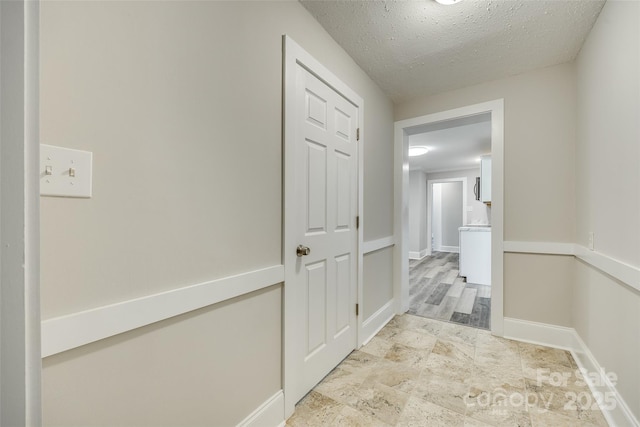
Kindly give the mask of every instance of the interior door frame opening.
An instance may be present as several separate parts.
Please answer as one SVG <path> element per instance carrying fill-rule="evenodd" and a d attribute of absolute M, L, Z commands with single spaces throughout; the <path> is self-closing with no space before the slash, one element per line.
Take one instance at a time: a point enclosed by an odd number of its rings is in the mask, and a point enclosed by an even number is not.
<path fill-rule="evenodd" d="M 491 188 L 492 193 L 491 212 L 492 235 L 491 240 L 491 331 L 493 335 L 504 336 L 504 313 L 503 296 L 504 262 L 503 258 L 504 224 L 504 98 L 394 122 L 394 234 L 395 238 L 394 257 L 394 301 L 397 314 L 405 313 L 409 308 L 409 235 L 408 231 L 409 175 L 409 160 L 408 156 L 409 136 L 424 132 L 426 127 L 441 122 L 487 113 L 491 114 L 491 153 L 492 157 Z"/>
<path fill-rule="evenodd" d="M 427 256 L 431 255 L 434 250 L 433 242 L 431 237 L 433 233 L 433 223 L 434 193 L 433 186 L 436 184 L 461 182 L 462 190 L 462 225 L 467 225 L 467 177 L 455 177 L 453 178 L 447 178 L 427 180 L 427 238 Z"/>

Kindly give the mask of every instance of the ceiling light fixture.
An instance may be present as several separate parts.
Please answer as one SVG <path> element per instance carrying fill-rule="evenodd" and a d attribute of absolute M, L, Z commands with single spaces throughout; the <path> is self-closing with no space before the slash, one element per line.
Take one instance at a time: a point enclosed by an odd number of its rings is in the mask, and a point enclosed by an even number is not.
<path fill-rule="evenodd" d="M 408 156 L 413 157 L 420 156 L 425 154 L 430 150 L 426 147 L 422 146 L 411 146 L 413 147 L 409 147 L 409 148 Z"/>
<path fill-rule="evenodd" d="M 438 3 L 444 5 L 452 5 L 461 1 L 462 0 L 434 0 Z"/>

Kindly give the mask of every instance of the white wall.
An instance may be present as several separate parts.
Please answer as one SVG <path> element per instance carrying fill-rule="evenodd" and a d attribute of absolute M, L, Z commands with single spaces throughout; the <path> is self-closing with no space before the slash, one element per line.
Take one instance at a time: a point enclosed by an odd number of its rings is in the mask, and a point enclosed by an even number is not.
<path fill-rule="evenodd" d="M 281 129 L 282 35 L 286 33 L 364 98 L 364 240 L 392 235 L 392 103 L 298 2 L 42 2 L 41 19 L 41 142 L 94 152 L 93 198 L 89 199 L 42 198 L 42 314 L 47 319 L 281 264 L 282 149 Z M 279 285 L 209 307 L 44 359 L 43 388 L 44 425 L 89 425 L 236 424 L 281 388 L 281 291 Z M 381 258 L 391 263 L 391 251 L 365 257 L 365 299 L 379 305 L 392 283 L 372 273 Z M 246 354 L 261 354 L 255 366 L 247 367 Z M 213 380 L 218 373 L 224 381 Z"/>
<path fill-rule="evenodd" d="M 633 266 L 640 266 L 640 120 L 640 3 L 609 0 L 605 5 L 577 59 L 578 95 L 578 134 L 576 150 L 577 178 L 576 184 L 577 204 L 577 243 L 587 247 L 588 232 L 595 232 L 595 251 Z M 640 293 L 585 263 L 576 260 L 577 275 L 573 296 L 575 301 L 572 313 L 574 326 L 595 357 L 605 369 L 618 375 L 617 388 L 638 420 L 640 417 Z"/>
<path fill-rule="evenodd" d="M 424 172 L 417 170 L 410 172 L 409 177 L 409 250 L 414 258 L 419 258 L 419 254 L 424 254 L 430 243 L 430 236 L 427 236 L 427 201 L 426 176 Z"/>

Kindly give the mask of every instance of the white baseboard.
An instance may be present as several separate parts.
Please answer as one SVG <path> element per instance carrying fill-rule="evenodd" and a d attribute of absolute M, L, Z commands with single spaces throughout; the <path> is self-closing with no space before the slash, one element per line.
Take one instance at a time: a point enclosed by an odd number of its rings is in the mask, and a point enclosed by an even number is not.
<path fill-rule="evenodd" d="M 589 373 L 598 373 L 598 380 L 597 384 L 589 384 L 592 393 L 604 396 L 613 396 L 615 400 L 615 404 L 612 410 L 605 409 L 602 411 L 610 426 L 621 426 L 640 427 L 640 423 L 634 415 L 625 401 L 619 394 L 607 375 L 605 370 L 598 362 L 594 356 L 578 334 L 574 331 L 578 347 L 571 352 L 579 367 Z"/>
<path fill-rule="evenodd" d="M 364 345 L 370 341 L 395 315 L 394 304 L 394 300 L 391 300 L 384 305 L 370 317 L 363 322 L 362 329 L 362 338 L 361 344 Z"/>
<path fill-rule="evenodd" d="M 409 254 L 409 259 L 419 260 L 422 259 L 427 256 L 428 251 L 429 250 L 425 249 L 418 252 L 416 251 L 410 251 Z"/>
<path fill-rule="evenodd" d="M 610 426 L 640 427 L 640 423 L 624 400 L 619 394 L 615 386 L 608 378 L 604 369 L 595 358 L 575 329 L 553 325 L 510 318 L 504 318 L 504 337 L 516 340 L 570 351 L 579 367 L 585 372 L 598 375 L 599 379 L 596 384 L 592 383 L 588 384 L 592 392 L 601 396 L 611 396 L 614 400 L 613 409 L 602 408 L 602 412 Z M 608 401 L 603 399 L 604 404 Z"/>
<path fill-rule="evenodd" d="M 459 253 L 459 246 L 441 246 L 437 251 L 441 252 L 458 253 Z"/>
<path fill-rule="evenodd" d="M 284 418 L 284 395 L 282 390 L 280 390 L 268 399 L 248 416 L 237 425 L 237 427 L 277 427 L 284 426 L 286 421 Z"/>
<path fill-rule="evenodd" d="M 530 343 L 568 350 L 572 350 L 576 348 L 578 344 L 575 339 L 575 330 L 572 328 L 510 318 L 504 317 L 504 338 L 507 338 Z"/>

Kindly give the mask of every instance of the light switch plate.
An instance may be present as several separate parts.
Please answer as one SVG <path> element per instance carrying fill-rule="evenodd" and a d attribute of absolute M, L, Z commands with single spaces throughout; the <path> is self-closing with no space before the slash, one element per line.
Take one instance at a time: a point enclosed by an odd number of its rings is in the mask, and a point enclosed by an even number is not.
<path fill-rule="evenodd" d="M 90 152 L 42 144 L 40 147 L 40 192 L 41 196 L 75 197 L 84 198 L 88 198 L 92 196 L 92 153 Z"/>

